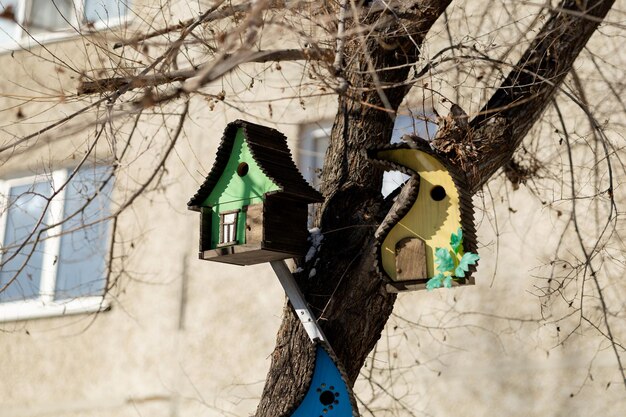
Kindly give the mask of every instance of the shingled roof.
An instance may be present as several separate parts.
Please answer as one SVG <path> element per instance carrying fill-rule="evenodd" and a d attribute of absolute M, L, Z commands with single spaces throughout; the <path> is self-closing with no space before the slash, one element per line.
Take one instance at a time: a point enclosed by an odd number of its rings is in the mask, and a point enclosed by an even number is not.
<path fill-rule="evenodd" d="M 243 129 L 244 137 L 252 155 L 262 171 L 266 175 L 280 188 L 281 192 L 308 203 L 324 201 L 323 196 L 306 182 L 294 162 L 287 144 L 287 138 L 278 130 L 242 120 L 237 120 L 227 125 L 217 151 L 216 159 L 212 168 L 201 187 L 188 203 L 188 208 L 197 211 L 216 185 L 228 162 L 238 129 Z"/>

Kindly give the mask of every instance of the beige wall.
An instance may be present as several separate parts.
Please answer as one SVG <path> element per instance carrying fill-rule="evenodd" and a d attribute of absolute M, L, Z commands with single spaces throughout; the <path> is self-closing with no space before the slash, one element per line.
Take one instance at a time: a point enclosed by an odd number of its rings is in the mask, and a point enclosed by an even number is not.
<path fill-rule="evenodd" d="M 239 107 L 234 109 L 218 102 L 211 112 L 206 101 L 193 99 L 182 139 L 168 162 L 161 186 L 138 199 L 120 218 L 115 273 L 125 270 L 107 296 L 111 309 L 97 314 L 0 323 L 0 417 L 149 416 L 243 416 L 253 414 L 263 383 L 284 303 L 283 293 L 269 266 L 238 267 L 197 260 L 198 214 L 186 210 L 186 204 L 210 168 L 225 124 L 238 117 L 273 125 L 288 136 L 292 150 L 298 147 L 297 139 L 305 125 L 334 117 L 335 98 L 306 99 L 305 108 L 300 107 L 298 91 L 285 87 L 285 79 L 298 80 L 302 68 L 296 64 L 282 64 L 282 69 L 263 72 L 255 88 L 230 101 Z M 574 315 L 570 319 L 556 320 L 569 312 L 562 302 L 538 297 L 570 207 L 566 200 L 547 207 L 525 187 L 514 192 L 498 179 L 476 198 L 481 260 L 475 286 L 439 291 L 402 294 L 393 315 L 356 388 L 356 395 L 379 416 L 621 416 L 626 414 L 626 398 L 610 343 Z M 2 141 L 34 131 L 85 104 L 72 98 L 79 75 L 55 70 L 59 62 L 46 62 L 50 53 L 34 48 L 34 54 L 22 51 L 0 55 L 0 65 L 8 76 L 0 78 Z M 95 116 L 105 115 L 102 109 L 86 114 L 8 154 L 0 154 L 0 177 L 8 178 L 50 167 L 71 166 L 93 136 Z M 115 200 L 131 194 L 156 164 L 168 142 L 164 130 L 176 127 L 176 118 L 167 111 L 162 115 L 144 116 L 132 145 L 134 163 L 123 167 L 116 181 Z M 608 263 L 600 283 L 609 290 L 614 334 L 623 336 L 626 331 L 621 313 L 626 287 L 618 279 L 623 270 Z M 79 68 L 96 55 L 93 44 L 106 45 L 105 41 L 88 42 L 73 40 L 46 45 L 55 56 Z M 223 84 L 206 87 L 209 93 L 239 91 L 251 81 L 243 72 Z M 98 147 L 99 161 L 108 161 L 115 138 L 111 136 Z M 574 234 L 567 232 L 564 258 L 578 256 Z M 615 124 L 608 131 L 615 143 L 623 133 L 623 125 Z M 27 87 L 40 89 L 39 100 L 26 102 Z M 130 130 L 130 121 L 120 117 L 114 124 L 123 133 Z M 552 139 L 553 125 L 533 131 Z M 623 243 L 613 242 L 612 251 L 623 259 Z M 472 103 L 479 99 L 468 92 L 462 99 Z M 66 98 L 45 95 L 64 90 Z M 273 102 L 270 116 L 267 98 L 281 99 Z M 17 118 L 18 106 L 25 118 Z M 434 102 L 444 114 L 446 107 Z M 451 88 L 441 82 L 442 91 Z"/>

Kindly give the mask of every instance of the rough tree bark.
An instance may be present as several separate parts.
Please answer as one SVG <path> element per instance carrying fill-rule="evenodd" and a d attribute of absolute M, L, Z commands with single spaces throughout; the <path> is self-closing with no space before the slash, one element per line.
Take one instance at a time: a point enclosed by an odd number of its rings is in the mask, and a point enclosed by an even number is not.
<path fill-rule="evenodd" d="M 361 39 L 357 37 L 347 40 L 344 76 L 349 82 L 348 94 L 341 95 L 322 176 L 322 191 L 327 199 L 321 209 L 320 226 L 324 234 L 323 244 L 317 254 L 296 277 L 331 344 L 345 368 L 351 385 L 355 381 L 367 355 L 378 340 L 395 302 L 395 296 L 386 292 L 381 280 L 373 271 L 373 234 L 387 209 L 380 195 L 382 172 L 367 160 L 364 150 L 390 142 L 396 111 L 408 91 L 404 85 L 409 74 L 409 65 L 417 60 L 421 43 L 426 33 L 451 1 L 411 1 L 395 14 L 374 13 L 357 23 L 377 27 Z M 615 0 L 565 0 L 557 7 L 527 51 L 479 115 L 465 129 L 454 126 L 438 136 L 439 147 L 447 150 L 440 155 L 465 168 L 472 191 L 476 191 L 501 167 L 508 162 L 530 128 L 537 120 L 571 67 L 578 54 Z M 312 346 L 288 305 L 284 313 L 263 394 L 256 413 L 257 417 L 284 416 L 304 394 L 314 359 Z M 471 153 L 458 153 L 457 143 L 474 145 Z"/>
<path fill-rule="evenodd" d="M 397 85 L 406 81 L 412 63 L 417 61 L 422 40 L 432 25 L 452 0 L 412 1 L 395 18 L 387 13 L 373 13 L 359 22 L 351 22 L 350 27 L 376 27 L 372 32 L 349 40 L 345 46 L 346 66 L 343 74 L 350 86 L 348 94 L 339 98 L 339 111 L 336 116 L 322 179 L 322 192 L 326 198 L 321 211 L 320 227 L 325 233 L 320 251 L 296 277 L 333 348 L 343 364 L 352 385 L 355 381 L 367 355 L 376 343 L 393 308 L 395 295 L 386 293 L 383 283 L 373 270 L 373 235 L 380 219 L 382 171 L 370 163 L 365 154 L 367 148 L 388 143 L 394 126 L 395 112 L 408 91 L 406 87 Z M 264 391 L 257 412 L 258 417 L 283 416 L 307 390 L 307 377 L 313 365 L 314 352 L 296 317 L 286 306 Z M 308 278 L 312 268 L 317 271 L 314 277 Z M 383 98 L 375 86 L 384 88 Z"/>

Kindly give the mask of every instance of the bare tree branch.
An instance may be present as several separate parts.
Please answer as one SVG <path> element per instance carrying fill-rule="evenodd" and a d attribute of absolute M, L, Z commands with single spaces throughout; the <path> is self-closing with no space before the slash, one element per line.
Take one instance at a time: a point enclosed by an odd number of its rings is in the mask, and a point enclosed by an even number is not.
<path fill-rule="evenodd" d="M 560 4 L 508 76 L 481 111 L 471 122 L 472 142 L 477 150 L 477 158 L 471 161 L 477 168 L 468 174 L 473 191 L 478 190 L 492 175 L 509 160 L 529 130 L 549 104 L 557 89 L 567 75 L 579 54 L 613 4 L 615 0 L 599 0 L 584 2 L 573 0 L 564 0 Z"/>
<path fill-rule="evenodd" d="M 188 29 L 198 18 L 191 18 L 177 24 L 172 25 L 120 41 L 114 44 L 113 49 L 117 49 L 126 46 L 133 46 L 152 38 L 168 34 L 169 33 Z M 251 2 L 236 5 L 230 4 L 219 9 L 225 0 L 219 0 L 217 4 L 212 7 L 205 13 L 206 17 L 202 19 L 202 23 L 211 22 L 232 17 L 248 11 L 251 6 Z M 284 0 L 274 0 L 268 5 L 268 9 L 294 9 L 308 3 L 306 1 L 298 0 L 294 1 Z"/>
<path fill-rule="evenodd" d="M 315 60 L 331 61 L 333 52 L 327 49 L 319 50 L 312 49 L 308 50 L 288 49 L 284 50 L 275 50 L 240 52 L 225 55 L 222 62 L 213 66 L 214 70 L 211 74 L 211 80 L 218 78 L 233 70 L 240 65 L 247 63 L 257 63 L 286 61 Z M 77 89 L 77 95 L 98 94 L 105 92 L 115 91 L 124 87 L 130 90 L 154 86 L 181 81 L 197 76 L 198 70 L 193 68 L 189 68 L 162 74 L 143 75 L 124 77 L 115 77 L 81 82 Z"/>

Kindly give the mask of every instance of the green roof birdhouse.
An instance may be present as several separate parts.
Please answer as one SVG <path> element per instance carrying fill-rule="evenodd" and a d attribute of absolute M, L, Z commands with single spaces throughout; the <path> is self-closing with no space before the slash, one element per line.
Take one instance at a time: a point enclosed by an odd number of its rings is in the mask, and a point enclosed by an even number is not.
<path fill-rule="evenodd" d="M 212 168 L 201 187 L 188 203 L 188 209 L 200 212 L 200 238 L 199 257 L 203 259 L 240 265 L 249 265 L 302 256 L 307 248 L 308 231 L 307 226 L 308 204 L 323 201 L 323 197 L 305 181 L 292 159 L 285 136 L 277 130 L 241 120 L 227 124 Z"/>

